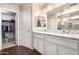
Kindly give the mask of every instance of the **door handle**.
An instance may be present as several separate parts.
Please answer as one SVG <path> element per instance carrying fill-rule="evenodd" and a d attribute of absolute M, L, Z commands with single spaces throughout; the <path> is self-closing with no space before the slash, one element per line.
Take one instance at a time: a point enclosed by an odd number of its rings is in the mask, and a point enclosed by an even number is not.
<path fill-rule="evenodd" d="M 31 32 L 29 30 L 26 32 Z"/>

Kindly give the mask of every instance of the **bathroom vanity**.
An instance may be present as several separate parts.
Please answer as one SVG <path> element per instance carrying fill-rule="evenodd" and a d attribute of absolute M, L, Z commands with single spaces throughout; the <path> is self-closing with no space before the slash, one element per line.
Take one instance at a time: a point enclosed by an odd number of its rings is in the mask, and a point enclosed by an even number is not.
<path fill-rule="evenodd" d="M 60 33 L 56 33 L 46 32 L 33 32 L 34 48 L 35 49 L 41 53 L 41 54 L 48 55 L 78 55 L 79 53 L 79 35 L 75 34 L 64 34 L 64 35 Z"/>
<path fill-rule="evenodd" d="M 42 27 L 38 30 L 33 31 L 33 37 L 34 45 L 34 49 L 35 49 L 41 53 L 41 54 L 48 55 L 78 55 L 79 53 L 79 4 L 73 3 L 68 3 L 66 4 L 65 4 L 61 6 L 51 10 L 47 12 L 47 20 L 46 18 L 47 23 L 44 23 L 47 25 L 44 27 Z M 40 30 L 43 28 L 45 28 L 44 30 Z"/>

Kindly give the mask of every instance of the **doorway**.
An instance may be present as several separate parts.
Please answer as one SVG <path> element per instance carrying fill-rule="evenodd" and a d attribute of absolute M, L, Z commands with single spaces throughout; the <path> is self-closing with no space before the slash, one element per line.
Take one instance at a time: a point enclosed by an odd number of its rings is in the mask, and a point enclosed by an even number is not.
<path fill-rule="evenodd" d="M 15 23 L 16 13 L 8 11 L 4 12 L 1 13 L 2 25 L 2 49 L 5 49 L 11 47 L 16 46 L 15 33 Z"/>

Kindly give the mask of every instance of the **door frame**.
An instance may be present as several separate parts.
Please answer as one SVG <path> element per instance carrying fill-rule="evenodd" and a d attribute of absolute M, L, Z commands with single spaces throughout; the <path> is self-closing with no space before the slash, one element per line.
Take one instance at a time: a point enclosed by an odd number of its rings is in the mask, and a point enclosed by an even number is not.
<path fill-rule="evenodd" d="M 2 50 L 2 24 L 1 13 L 5 11 L 8 11 L 16 13 L 16 17 L 18 18 L 15 18 L 15 35 L 16 45 L 19 45 L 19 11 L 15 12 L 17 11 L 8 10 L 4 9 L 0 9 L 0 50 Z"/>

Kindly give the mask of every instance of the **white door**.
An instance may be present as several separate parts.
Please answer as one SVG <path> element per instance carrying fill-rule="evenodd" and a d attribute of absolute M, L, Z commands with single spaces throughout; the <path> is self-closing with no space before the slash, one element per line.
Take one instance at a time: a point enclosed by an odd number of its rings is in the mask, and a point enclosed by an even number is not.
<path fill-rule="evenodd" d="M 32 19 L 32 15 L 31 6 L 27 7 L 28 6 L 23 6 L 20 11 L 20 19 L 19 26 L 20 24 L 19 29 L 20 31 L 19 32 L 20 36 L 19 34 L 19 44 L 22 46 L 32 48 L 32 27 L 31 29 L 32 25 L 31 26 L 32 22 L 31 24 Z"/>

